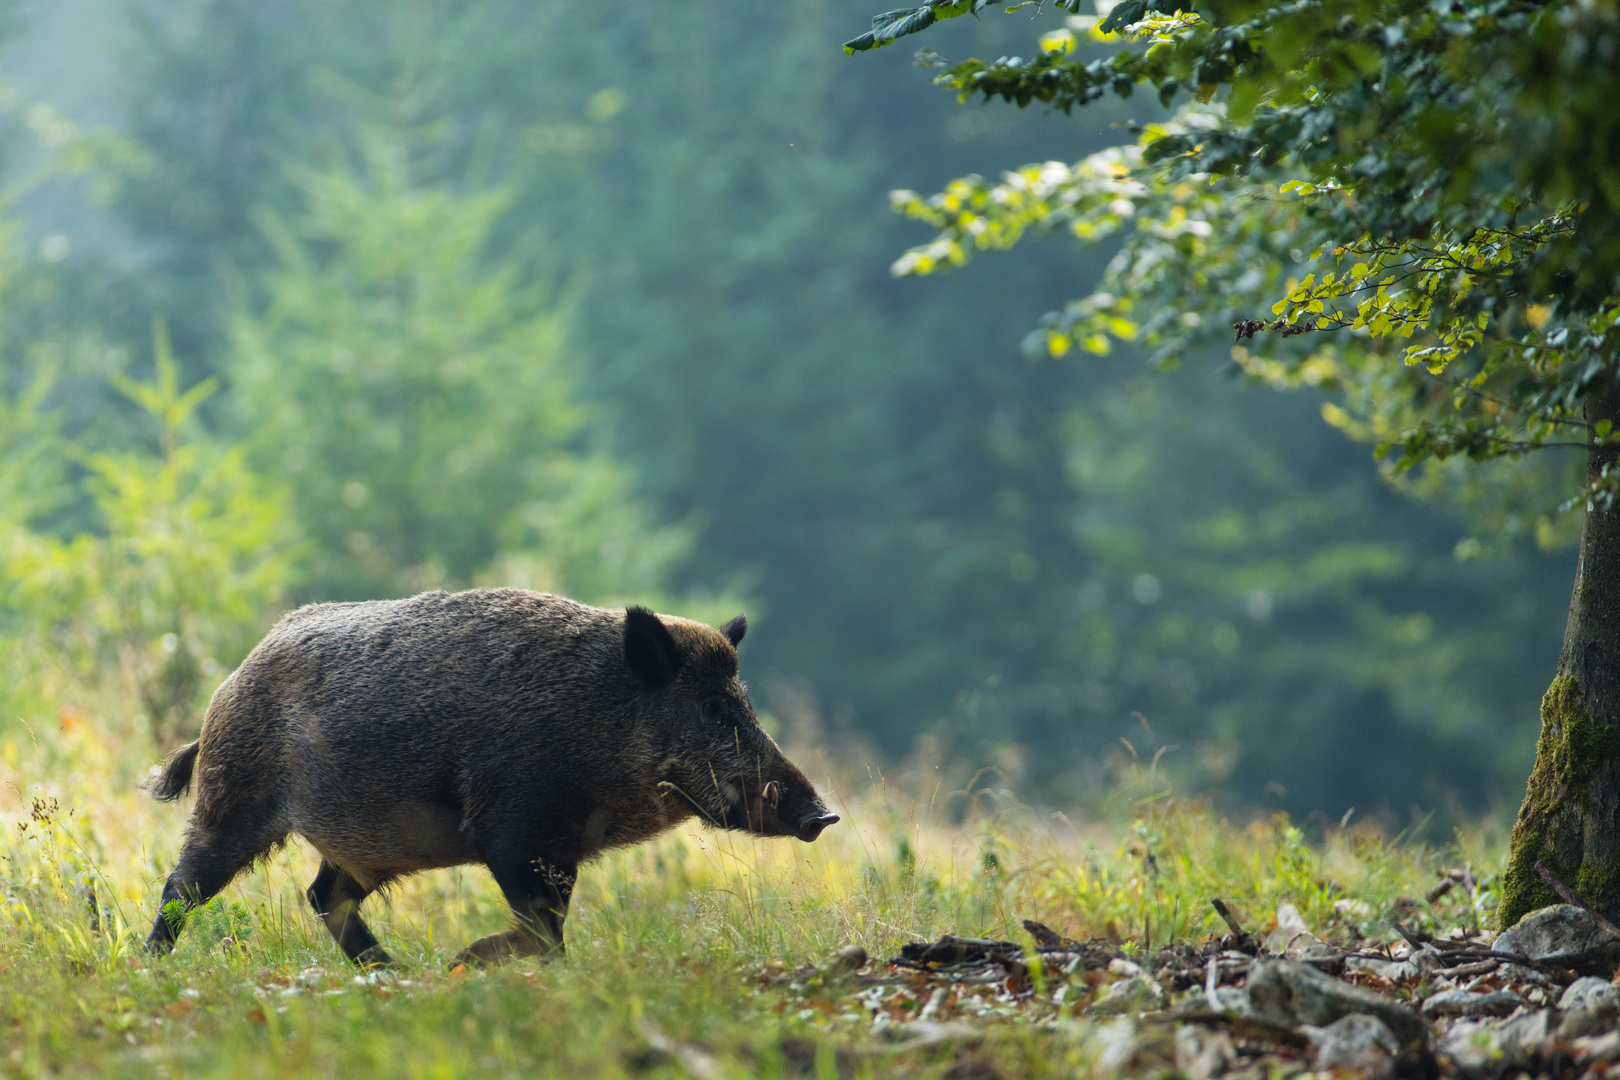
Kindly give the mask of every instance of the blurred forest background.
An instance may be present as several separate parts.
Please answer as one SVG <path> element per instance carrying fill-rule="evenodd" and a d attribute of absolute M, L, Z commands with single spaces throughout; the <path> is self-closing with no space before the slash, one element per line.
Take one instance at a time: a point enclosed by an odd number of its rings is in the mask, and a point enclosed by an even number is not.
<path fill-rule="evenodd" d="M 13 5 L 5 19 L 0 360 L 0 739 L 12 755 L 39 725 L 92 723 L 150 738 L 153 754 L 193 732 L 216 683 L 288 606 L 488 583 L 551 589 L 597 603 L 646 602 L 704 619 L 750 614 L 744 669 L 767 720 L 843 762 L 968 775 L 986 765 L 1025 800 L 1086 807 L 1121 760 L 1154 758 L 1182 793 L 1212 792 L 1224 807 L 1379 814 L 1401 825 L 1434 808 L 1465 815 L 1516 805 L 1534 753 L 1538 703 L 1557 656 L 1573 562 L 1568 522 L 1470 517 L 1465 500 L 1415 496 L 1380 479 L 1368 450 L 1322 421 L 1322 396 L 1245 385 L 1220 349 L 1163 375 L 1129 354 L 1032 362 L 1019 345 L 1040 314 L 1089 289 L 1108 257 L 1057 241 L 941 279 L 893 280 L 888 265 L 923 233 L 890 212 L 886 193 L 1051 158 L 1070 160 L 1129 138 L 1116 124 L 1155 116 L 1153 103 L 1100 102 L 1078 117 L 956 103 L 900 48 L 852 59 L 838 48 L 873 12 L 857 0 L 627 2 L 611 6 L 486 0 L 76 0 Z M 990 56 L 1032 48 L 1036 27 L 1000 12 L 954 23 L 934 47 Z"/>

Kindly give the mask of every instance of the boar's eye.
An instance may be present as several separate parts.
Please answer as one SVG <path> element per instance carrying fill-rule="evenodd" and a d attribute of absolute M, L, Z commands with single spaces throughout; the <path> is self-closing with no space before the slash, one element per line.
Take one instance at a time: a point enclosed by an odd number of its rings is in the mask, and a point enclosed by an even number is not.
<path fill-rule="evenodd" d="M 706 722 L 720 722 L 720 709 L 717 703 L 713 701 L 705 701 L 700 706 L 700 716 Z"/>

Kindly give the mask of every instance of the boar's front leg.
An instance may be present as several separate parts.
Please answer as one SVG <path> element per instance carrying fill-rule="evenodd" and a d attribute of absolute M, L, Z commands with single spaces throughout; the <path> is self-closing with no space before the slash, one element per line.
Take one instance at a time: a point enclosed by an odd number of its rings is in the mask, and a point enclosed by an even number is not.
<path fill-rule="evenodd" d="M 560 955 L 563 951 L 563 923 L 577 874 L 575 863 L 541 857 L 498 857 L 486 862 L 517 919 L 518 926 L 507 932 L 489 935 L 474 942 L 457 957 L 460 962 L 478 965 L 496 963 L 515 956 Z"/>
<path fill-rule="evenodd" d="M 372 892 L 347 871 L 323 860 L 316 878 L 307 892 L 308 901 L 349 960 L 362 967 L 391 965 L 391 959 L 361 918 L 358 911 L 360 902 Z"/>

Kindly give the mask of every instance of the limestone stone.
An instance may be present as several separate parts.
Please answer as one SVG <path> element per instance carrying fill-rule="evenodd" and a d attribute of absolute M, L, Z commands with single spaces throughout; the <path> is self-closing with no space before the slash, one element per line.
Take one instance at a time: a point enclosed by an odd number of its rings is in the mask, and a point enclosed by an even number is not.
<path fill-rule="evenodd" d="M 1516 953 L 1534 960 L 1569 968 L 1586 975 L 1611 977 L 1620 965 L 1620 939 L 1600 928 L 1590 913 L 1573 905 L 1556 905 L 1531 912 L 1498 937 L 1492 947 L 1498 953 Z"/>
<path fill-rule="evenodd" d="M 1313 1030 L 1310 1035 L 1313 1051 L 1312 1068 L 1317 1071 L 1345 1069 L 1355 1071 L 1368 1079 L 1393 1077 L 1395 1069 L 1395 1058 L 1400 1049 L 1399 1039 L 1383 1021 L 1371 1015 L 1356 1013 L 1342 1017 L 1326 1027 Z"/>
<path fill-rule="evenodd" d="M 1422 1041 L 1426 1031 L 1422 1018 L 1412 1009 L 1373 991 L 1355 986 L 1327 975 L 1307 964 L 1285 960 L 1256 961 L 1250 972 L 1248 990 L 1251 1009 L 1257 1017 L 1289 1026 L 1307 1025 L 1325 1027 L 1346 1016 L 1358 1013 L 1376 1017 L 1392 1031 L 1403 1046 Z"/>

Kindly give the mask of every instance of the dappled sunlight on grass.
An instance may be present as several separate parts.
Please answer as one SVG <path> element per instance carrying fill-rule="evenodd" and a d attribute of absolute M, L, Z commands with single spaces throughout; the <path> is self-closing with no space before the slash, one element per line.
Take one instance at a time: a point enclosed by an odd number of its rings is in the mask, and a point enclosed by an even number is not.
<path fill-rule="evenodd" d="M 811 845 L 687 827 L 643 846 L 613 852 L 583 870 L 567 924 L 568 958 L 560 963 L 519 962 L 488 972 L 452 968 L 453 954 L 476 936 L 504 928 L 510 917 L 488 874 L 477 866 L 416 875 L 366 903 L 365 914 L 398 963 L 393 972 L 361 976 L 346 964 L 302 897 L 319 861 L 297 838 L 193 915 L 172 957 L 150 959 L 141 946 L 164 875 L 177 849 L 187 810 L 152 803 L 133 787 L 151 753 L 142 740 L 104 737 L 82 721 L 8 745 L 0 791 L 5 897 L 0 913 L 0 1072 L 275 1076 L 316 1069 L 432 1076 L 491 1070 L 556 1075 L 615 1075 L 673 1068 L 649 1050 L 649 1032 L 666 1032 L 713 1049 L 718 1062 L 748 1075 L 798 1075 L 802 1046 L 861 1046 L 875 1037 L 847 1014 L 790 1008 L 759 973 L 812 963 L 852 943 L 881 961 L 909 942 L 951 933 L 1023 940 L 1022 919 L 1034 918 L 1072 937 L 1109 936 L 1133 952 L 1207 936 L 1220 927 L 1208 899 L 1224 896 L 1249 929 L 1266 930 L 1279 903 L 1292 902 L 1318 934 L 1354 937 L 1401 897 L 1420 897 L 1436 884 L 1436 871 L 1466 859 L 1484 876 L 1478 894 L 1447 897 L 1431 916 L 1465 923 L 1489 903 L 1502 838 L 1481 830 L 1446 851 L 1392 841 L 1370 825 L 1333 830 L 1313 843 L 1282 817 L 1235 825 L 1163 792 L 1148 775 L 1127 776 L 1115 802 L 1133 812 L 1115 821 L 1081 821 L 1021 805 L 1003 789 L 953 804 L 958 821 L 894 783 L 817 777 L 844 820 Z M 1086 1039 L 1083 1026 L 1010 1023 L 996 1053 L 1039 1062 L 1031 1076 L 1064 1071 Z M 886 1062 L 883 1075 L 938 1074 L 933 1056 Z"/>

